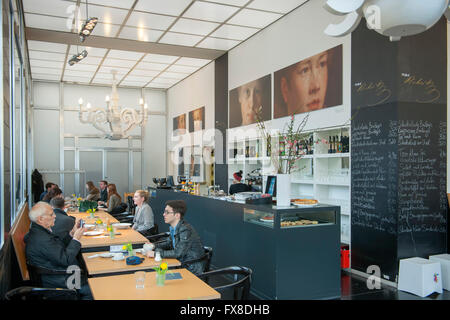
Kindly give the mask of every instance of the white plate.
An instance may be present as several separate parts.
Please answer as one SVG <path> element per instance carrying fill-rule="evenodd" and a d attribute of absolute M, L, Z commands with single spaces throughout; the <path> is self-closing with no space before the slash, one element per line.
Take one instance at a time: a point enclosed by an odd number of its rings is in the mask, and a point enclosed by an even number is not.
<path fill-rule="evenodd" d="M 95 224 L 84 224 L 84 226 L 87 230 L 91 230 L 95 228 Z"/>
<path fill-rule="evenodd" d="M 109 258 L 114 256 L 114 254 L 109 252 L 104 253 L 98 255 L 101 257 L 104 258 Z"/>
<path fill-rule="evenodd" d="M 300 204 L 292 203 L 296 206 L 299 207 L 313 207 L 318 205 L 318 203 L 314 204 Z"/>
<path fill-rule="evenodd" d="M 111 225 L 119 229 L 125 229 L 130 227 L 131 225 L 131 223 L 116 223 Z"/>
<path fill-rule="evenodd" d="M 94 236 L 101 235 L 104 233 L 100 231 L 87 231 L 89 232 L 85 232 L 84 235 L 87 236 Z"/>

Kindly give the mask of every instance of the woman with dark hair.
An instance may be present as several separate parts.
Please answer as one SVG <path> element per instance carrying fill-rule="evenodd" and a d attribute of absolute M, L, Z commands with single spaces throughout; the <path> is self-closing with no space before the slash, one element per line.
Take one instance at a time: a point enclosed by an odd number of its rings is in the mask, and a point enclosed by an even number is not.
<path fill-rule="evenodd" d="M 243 192 L 251 191 L 251 187 L 243 183 L 241 183 L 242 177 L 242 170 L 238 171 L 233 174 L 233 179 L 234 177 L 233 183 L 230 187 L 229 192 L 230 195 L 232 195 L 236 193 Z"/>
<path fill-rule="evenodd" d="M 63 197 L 63 193 L 61 189 L 58 189 L 60 188 L 56 186 L 51 189 L 50 190 L 44 197 L 42 200 L 43 201 L 49 203 L 52 198 L 59 196 L 59 197 Z"/>
<path fill-rule="evenodd" d="M 121 198 L 117 191 L 116 186 L 115 184 L 108 184 L 107 188 L 108 192 L 108 197 L 107 204 L 106 202 L 107 207 L 106 211 L 110 213 L 112 210 L 121 204 Z M 99 201 L 99 204 L 104 204 L 104 202 Z"/>
<path fill-rule="evenodd" d="M 88 194 L 86 198 L 86 200 L 93 201 L 98 201 L 100 198 L 100 192 L 98 188 L 96 187 L 95 186 L 92 181 L 88 181 L 87 183 L 86 181 L 86 188 L 88 192 Z"/>

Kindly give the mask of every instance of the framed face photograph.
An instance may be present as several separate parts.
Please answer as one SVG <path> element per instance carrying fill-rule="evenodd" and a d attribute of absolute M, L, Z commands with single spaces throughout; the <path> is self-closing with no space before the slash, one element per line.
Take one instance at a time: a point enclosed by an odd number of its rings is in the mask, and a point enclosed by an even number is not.
<path fill-rule="evenodd" d="M 262 120 L 266 121 L 271 119 L 271 74 L 243 85 L 229 91 L 229 127 L 232 128 L 252 124 L 257 122 L 257 118 L 256 113 L 261 109 L 260 115 Z"/>
<path fill-rule="evenodd" d="M 293 64 L 274 73 L 274 119 L 301 113 L 317 110 L 342 104 L 343 87 L 342 58 L 342 45 L 339 45 Z"/>
<path fill-rule="evenodd" d="M 173 132 L 174 136 L 181 135 L 186 133 L 186 114 L 182 114 L 182 115 L 173 118 Z"/>
<path fill-rule="evenodd" d="M 200 107 L 202 108 L 199 108 L 189 112 L 189 132 L 199 131 L 205 129 L 205 107 Z"/>

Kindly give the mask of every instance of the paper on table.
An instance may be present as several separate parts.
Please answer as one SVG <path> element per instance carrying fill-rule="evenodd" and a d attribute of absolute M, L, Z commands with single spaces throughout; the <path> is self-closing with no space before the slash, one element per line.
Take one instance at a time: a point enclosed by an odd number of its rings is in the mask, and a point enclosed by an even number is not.
<path fill-rule="evenodd" d="M 88 258 L 94 258 L 99 256 L 99 254 L 95 254 L 91 256 L 88 256 Z"/>

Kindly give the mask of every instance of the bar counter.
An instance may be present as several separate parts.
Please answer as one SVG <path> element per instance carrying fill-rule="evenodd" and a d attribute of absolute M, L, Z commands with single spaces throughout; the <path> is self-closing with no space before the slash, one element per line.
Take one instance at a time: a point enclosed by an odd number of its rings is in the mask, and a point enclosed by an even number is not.
<path fill-rule="evenodd" d="M 197 196 L 171 190 L 150 188 L 150 203 L 160 232 L 168 231 L 168 225 L 164 223 L 163 214 L 166 200 L 185 200 L 188 209 L 184 219 L 192 225 L 199 234 L 204 245 L 214 248 L 211 264 L 215 269 L 236 265 L 249 267 L 253 270 L 251 292 L 255 296 L 262 299 L 331 299 L 340 297 L 340 207 L 322 204 L 312 207 L 301 208 L 293 206 L 289 208 L 280 208 L 270 205 L 254 205 L 220 200 L 204 196 Z M 315 224 L 299 225 L 306 222 Z"/>

